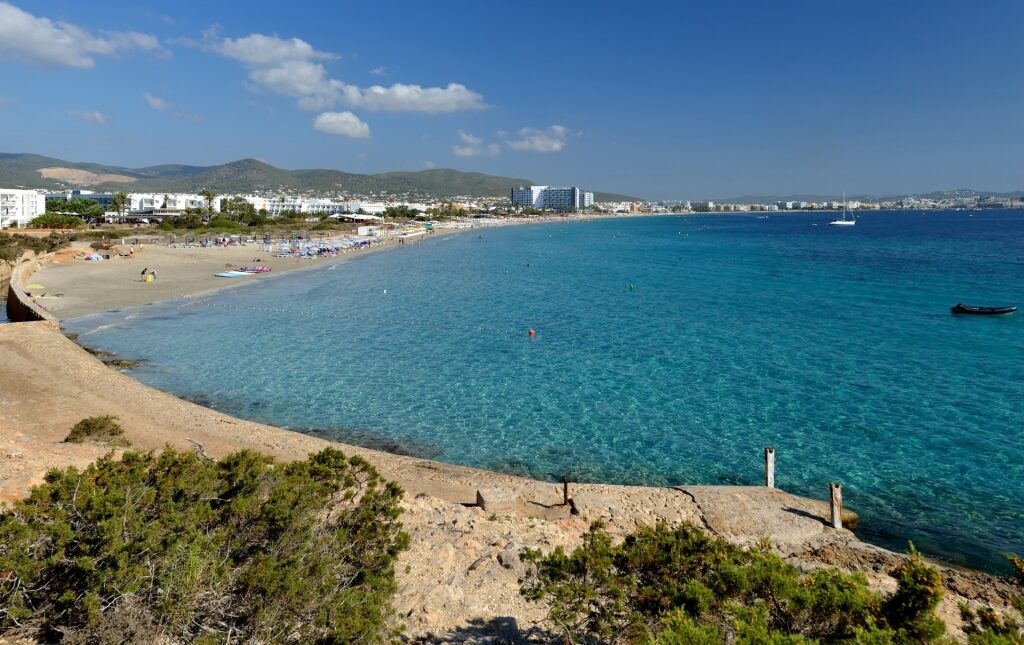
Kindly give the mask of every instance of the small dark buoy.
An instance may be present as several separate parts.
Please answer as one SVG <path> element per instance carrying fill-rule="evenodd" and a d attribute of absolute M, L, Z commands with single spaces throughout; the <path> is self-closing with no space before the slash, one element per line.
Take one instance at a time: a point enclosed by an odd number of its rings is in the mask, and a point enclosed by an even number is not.
<path fill-rule="evenodd" d="M 537 335 L 536 334 L 535 330 L 531 328 L 531 329 L 528 330 L 528 336 L 530 337 L 534 337 Z"/>

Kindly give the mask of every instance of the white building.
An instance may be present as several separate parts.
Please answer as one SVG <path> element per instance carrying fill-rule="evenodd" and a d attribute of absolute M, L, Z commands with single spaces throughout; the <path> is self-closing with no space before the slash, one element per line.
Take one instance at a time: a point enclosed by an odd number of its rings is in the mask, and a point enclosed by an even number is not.
<path fill-rule="evenodd" d="M 46 209 L 46 198 L 45 194 L 32 190 L 8 189 L 0 189 L 0 228 L 24 227 L 35 217 L 44 213 Z"/>
<path fill-rule="evenodd" d="M 531 186 L 514 188 L 511 191 L 511 199 L 513 207 L 517 206 L 564 212 L 570 212 L 584 209 L 594 206 L 593 193 L 583 191 L 578 187 L 565 187 Z"/>
<path fill-rule="evenodd" d="M 207 209 L 206 199 L 197 194 L 175 193 L 134 193 L 127 193 L 129 202 L 126 208 L 127 211 L 136 211 L 157 209 L 184 210 L 188 208 L 196 208 Z M 63 199 L 67 201 L 80 198 L 93 200 L 97 202 L 107 211 L 112 211 L 112 203 L 115 193 L 97 193 L 85 190 L 74 190 L 57 193 L 50 193 L 45 196 L 50 199 Z"/>
<path fill-rule="evenodd" d="M 543 209 L 561 212 L 568 212 L 578 210 L 580 201 L 580 189 L 576 187 L 547 187 L 542 194 Z"/>
<path fill-rule="evenodd" d="M 524 207 L 530 207 L 539 209 L 543 208 L 543 192 L 549 187 L 545 186 L 530 186 L 528 187 L 520 187 L 511 189 L 511 199 L 513 207 L 519 206 Z"/>

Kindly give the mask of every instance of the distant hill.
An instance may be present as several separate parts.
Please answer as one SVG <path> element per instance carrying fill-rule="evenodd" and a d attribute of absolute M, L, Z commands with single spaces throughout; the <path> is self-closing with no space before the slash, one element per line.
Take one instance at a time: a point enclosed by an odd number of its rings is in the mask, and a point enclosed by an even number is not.
<path fill-rule="evenodd" d="M 285 170 L 254 159 L 246 159 L 210 167 L 170 164 L 135 169 L 84 162 L 73 162 L 31 154 L 0 153 L 0 186 L 50 189 L 83 188 L 99 191 L 176 192 L 196 192 L 208 188 L 222 194 L 266 191 L 331 193 L 343 191 L 356 194 L 389 193 L 399 194 L 412 193 L 436 197 L 462 195 L 479 197 L 507 195 L 512 187 L 533 184 L 530 179 L 502 177 L 445 169 L 434 169 L 415 172 L 392 172 L 366 175 L 327 169 Z M 638 198 L 609 193 L 594 192 L 596 201 L 632 201 Z"/>

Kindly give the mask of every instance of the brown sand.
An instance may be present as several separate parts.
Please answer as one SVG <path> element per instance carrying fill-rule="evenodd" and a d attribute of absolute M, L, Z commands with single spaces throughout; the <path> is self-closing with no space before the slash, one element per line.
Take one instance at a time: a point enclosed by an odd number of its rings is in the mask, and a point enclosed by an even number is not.
<path fill-rule="evenodd" d="M 339 255 L 333 258 L 311 259 L 275 258 L 276 251 L 262 252 L 259 245 L 212 248 L 176 248 L 164 246 L 135 246 L 134 257 L 118 257 L 115 251 L 110 260 L 86 261 L 80 258 L 93 251 L 85 243 L 77 243 L 70 248 L 59 252 L 53 261 L 34 273 L 29 283 L 42 285 L 43 289 L 29 289 L 34 294 L 62 295 L 55 299 L 45 299 L 37 301 L 59 319 L 68 319 L 99 312 L 136 306 L 266 279 L 283 272 L 305 269 L 343 261 L 383 248 L 394 247 L 394 243 Z M 213 274 L 250 265 L 270 266 L 273 270 L 268 274 L 255 274 L 240 278 L 220 278 Z M 140 275 L 143 269 L 156 270 L 156 280 L 147 284 Z M 117 248 L 127 251 L 130 245 L 125 244 Z"/>

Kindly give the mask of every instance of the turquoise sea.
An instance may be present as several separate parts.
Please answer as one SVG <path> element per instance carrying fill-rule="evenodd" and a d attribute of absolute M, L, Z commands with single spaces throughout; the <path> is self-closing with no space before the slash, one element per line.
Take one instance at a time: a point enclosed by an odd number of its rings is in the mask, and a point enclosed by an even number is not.
<path fill-rule="evenodd" d="M 958 563 L 999 569 L 1003 553 L 1024 551 L 1024 315 L 1001 318 L 951 316 L 952 304 L 1024 305 L 1024 212 L 1020 211 L 864 212 L 855 228 L 828 227 L 829 214 L 672 216 L 480 229 L 460 234 L 438 233 L 423 242 L 318 270 L 274 276 L 212 295 L 73 320 L 66 326 L 88 344 L 147 362 L 130 374 L 143 382 L 231 414 L 341 440 L 539 478 L 643 484 L 760 484 L 763 446 L 777 448 L 777 484 L 788 491 L 825 499 L 829 481 L 841 481 L 847 503 L 861 514 L 861 537 L 901 549 L 912 539 L 920 550 Z"/>

